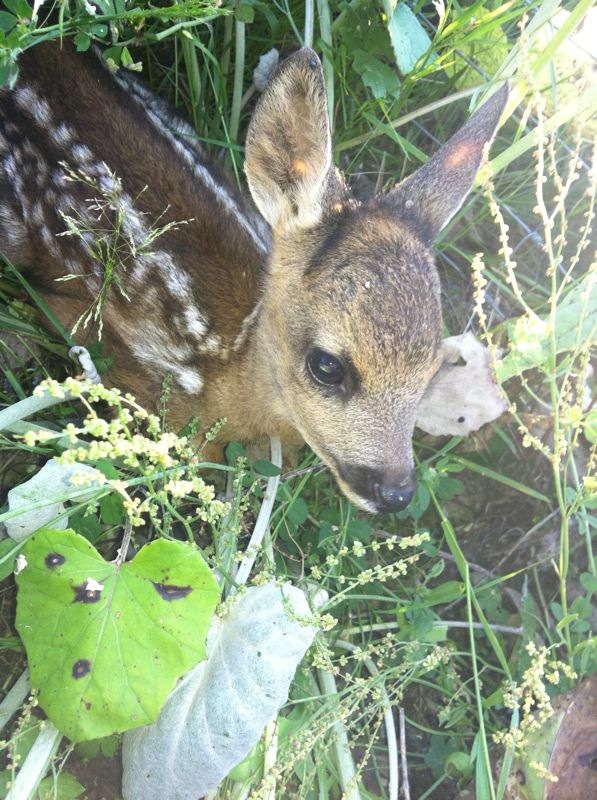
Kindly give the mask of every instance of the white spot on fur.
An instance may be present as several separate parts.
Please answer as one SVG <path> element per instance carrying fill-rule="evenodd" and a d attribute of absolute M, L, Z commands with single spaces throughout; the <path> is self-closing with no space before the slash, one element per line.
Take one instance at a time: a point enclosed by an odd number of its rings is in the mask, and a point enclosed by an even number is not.
<path fill-rule="evenodd" d="M 206 320 L 200 312 L 199 309 L 194 306 L 187 306 L 183 312 L 186 324 L 187 332 L 197 339 L 202 339 L 207 332 L 208 328 Z"/>
<path fill-rule="evenodd" d="M 164 276 L 167 288 L 173 296 L 181 299 L 187 296 L 191 290 L 191 284 L 189 276 L 175 265 L 171 256 L 164 251 L 159 251 L 154 255 L 159 259 L 160 267 L 164 272 Z"/>
<path fill-rule="evenodd" d="M 58 188 L 61 189 L 67 185 L 68 181 L 65 172 L 61 169 L 57 169 L 52 173 L 51 178 L 52 183 Z"/>
<path fill-rule="evenodd" d="M 245 342 L 251 329 L 259 314 L 262 302 L 260 300 L 250 314 L 246 316 L 241 325 L 241 329 L 234 342 L 232 348 L 236 352 L 241 348 Z"/>
<path fill-rule="evenodd" d="M 185 367 L 185 369 L 175 373 L 174 374 L 174 380 L 189 394 L 199 394 L 203 387 L 203 381 L 199 372 Z"/>
<path fill-rule="evenodd" d="M 220 336 L 216 334 L 210 334 L 200 345 L 198 349 L 200 353 L 217 356 L 224 360 L 227 360 L 229 356 L 229 348 L 224 343 Z"/>
<path fill-rule="evenodd" d="M 132 352 L 139 362 L 150 367 L 162 377 L 170 374 L 178 385 L 186 392 L 190 394 L 198 394 L 203 386 L 203 380 L 198 370 L 188 366 L 187 362 L 192 356 L 192 348 L 188 343 L 178 344 L 173 343 L 167 329 L 160 328 L 150 317 L 141 317 L 135 320 L 135 325 L 120 326 L 121 333 L 128 333 L 129 338 L 128 342 Z"/>
<path fill-rule="evenodd" d="M 62 123 L 55 128 L 50 128 L 49 133 L 50 137 L 54 143 L 61 147 L 67 147 L 71 142 L 74 136 L 74 132 L 66 123 Z"/>
<path fill-rule="evenodd" d="M 37 225 L 41 225 L 44 221 L 45 218 L 44 207 L 41 201 L 39 200 L 33 203 L 32 210 L 32 221 Z"/>
<path fill-rule="evenodd" d="M 35 121 L 42 126 L 47 128 L 51 126 L 52 122 L 50 110 L 50 107 L 46 100 L 38 96 L 36 92 L 29 86 L 21 86 L 13 93 L 17 104 L 22 109 L 34 117 Z"/>
<path fill-rule="evenodd" d="M 142 219 L 142 214 L 133 207 L 131 199 L 128 195 L 123 193 L 120 200 L 121 205 L 124 212 L 124 216 L 123 229 L 126 234 L 132 237 L 134 243 L 138 245 L 146 239 L 148 235 L 148 230 Z"/>
<path fill-rule="evenodd" d="M 28 221 L 30 210 L 30 202 L 28 194 L 25 189 L 21 175 L 17 165 L 16 152 L 4 159 L 3 166 L 11 184 L 15 198 L 19 201 L 24 221 Z"/>
<path fill-rule="evenodd" d="M 13 153 L 5 159 L 3 163 L 4 169 L 8 177 L 12 180 L 14 180 L 17 174 L 17 167 L 15 159 Z"/>
<path fill-rule="evenodd" d="M 72 148 L 72 155 L 75 160 L 80 162 L 86 164 L 92 161 L 93 155 L 90 149 L 86 145 L 82 144 L 75 144 Z"/>

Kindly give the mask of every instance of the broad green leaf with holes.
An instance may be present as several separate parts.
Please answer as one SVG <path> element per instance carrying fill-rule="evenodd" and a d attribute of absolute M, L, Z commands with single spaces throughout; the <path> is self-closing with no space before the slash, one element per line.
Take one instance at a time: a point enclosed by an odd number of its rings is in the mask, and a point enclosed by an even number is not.
<path fill-rule="evenodd" d="M 143 547 L 132 561 L 123 564 L 107 563 L 86 539 L 71 530 L 39 530 L 22 549 L 27 563 L 18 576 L 17 629 L 27 649 L 32 686 L 39 689 L 39 703 L 55 726 L 73 741 L 93 739 L 148 724 L 155 719 L 177 679 L 205 657 L 205 638 L 219 595 L 218 586 L 198 551 L 184 543 L 159 539 Z"/>

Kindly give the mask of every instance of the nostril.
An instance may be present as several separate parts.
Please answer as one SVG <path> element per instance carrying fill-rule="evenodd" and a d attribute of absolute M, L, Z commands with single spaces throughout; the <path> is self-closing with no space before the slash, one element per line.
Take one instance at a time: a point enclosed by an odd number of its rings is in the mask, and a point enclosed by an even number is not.
<path fill-rule="evenodd" d="M 399 511 L 405 509 L 411 501 L 414 495 L 415 487 L 413 483 L 409 481 L 407 485 L 393 485 L 375 484 L 375 493 L 379 502 L 380 510 L 387 511 Z"/>

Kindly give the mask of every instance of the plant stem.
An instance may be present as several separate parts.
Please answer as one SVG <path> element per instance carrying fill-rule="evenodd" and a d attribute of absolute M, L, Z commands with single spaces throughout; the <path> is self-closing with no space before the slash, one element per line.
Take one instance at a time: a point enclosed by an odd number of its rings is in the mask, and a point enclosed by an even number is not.
<path fill-rule="evenodd" d="M 6 800 L 27 800 L 35 796 L 36 790 L 44 776 L 63 736 L 48 719 L 41 724 L 40 731 L 6 796 Z"/>
<path fill-rule="evenodd" d="M 233 93 L 230 119 L 229 132 L 231 140 L 236 142 L 238 137 L 243 89 L 243 84 L 245 64 L 245 24 L 237 19 L 235 22 L 235 53 Z"/>
<path fill-rule="evenodd" d="M 340 783 L 343 791 L 342 797 L 346 800 L 362 800 L 357 783 L 357 772 L 352 757 L 346 729 L 339 720 L 332 725 L 335 734 L 334 743 Z M 320 669 L 316 672 L 323 694 L 335 699 L 338 693 L 335 680 L 332 674 Z"/>
<path fill-rule="evenodd" d="M 303 45 L 306 47 L 313 48 L 314 20 L 314 0 L 305 0 L 305 15 L 304 30 Z"/>
<path fill-rule="evenodd" d="M 388 769 L 389 773 L 388 790 L 388 800 L 398 800 L 399 790 L 398 749 L 395 724 L 390 699 L 388 695 L 384 684 L 382 684 L 381 691 L 384 701 L 384 722 L 386 730 L 386 736 L 388 756 Z M 355 652 L 359 648 L 350 641 L 338 639 L 333 644 L 351 652 Z M 371 675 L 378 675 L 379 671 L 371 658 L 366 657 L 362 659 L 364 665 Z M 356 633 L 361 633 L 363 629 L 359 629 Z"/>
<path fill-rule="evenodd" d="M 265 494 L 253 532 L 242 561 L 235 576 L 236 586 L 241 586 L 245 584 L 256 559 L 262 542 L 268 527 L 275 499 L 280 478 L 279 474 L 268 479 Z M 271 460 L 274 465 L 281 469 L 282 453 L 280 440 L 276 437 L 272 437 L 270 441 L 271 447 Z M 229 594 L 234 594 L 236 589 L 232 588 Z"/>
<path fill-rule="evenodd" d="M 330 124 L 333 129 L 334 117 L 334 68 L 329 54 L 332 49 L 332 34 L 331 15 L 328 0 L 317 0 L 320 34 L 324 47 L 322 57 L 322 63 L 325 83 L 327 94 L 327 101 Z"/>

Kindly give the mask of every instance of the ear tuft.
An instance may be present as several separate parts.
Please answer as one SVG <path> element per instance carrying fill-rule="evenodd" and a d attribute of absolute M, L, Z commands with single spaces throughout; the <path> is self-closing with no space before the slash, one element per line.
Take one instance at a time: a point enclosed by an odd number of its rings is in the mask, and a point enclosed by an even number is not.
<path fill-rule="evenodd" d="M 382 205 L 389 205 L 400 218 L 409 222 L 426 244 L 431 245 L 460 207 L 469 193 L 476 175 L 481 165 L 485 148 L 489 146 L 495 134 L 508 97 L 508 86 L 504 85 L 479 109 L 474 113 L 466 124 L 420 168 L 386 195 L 380 198 Z"/>

